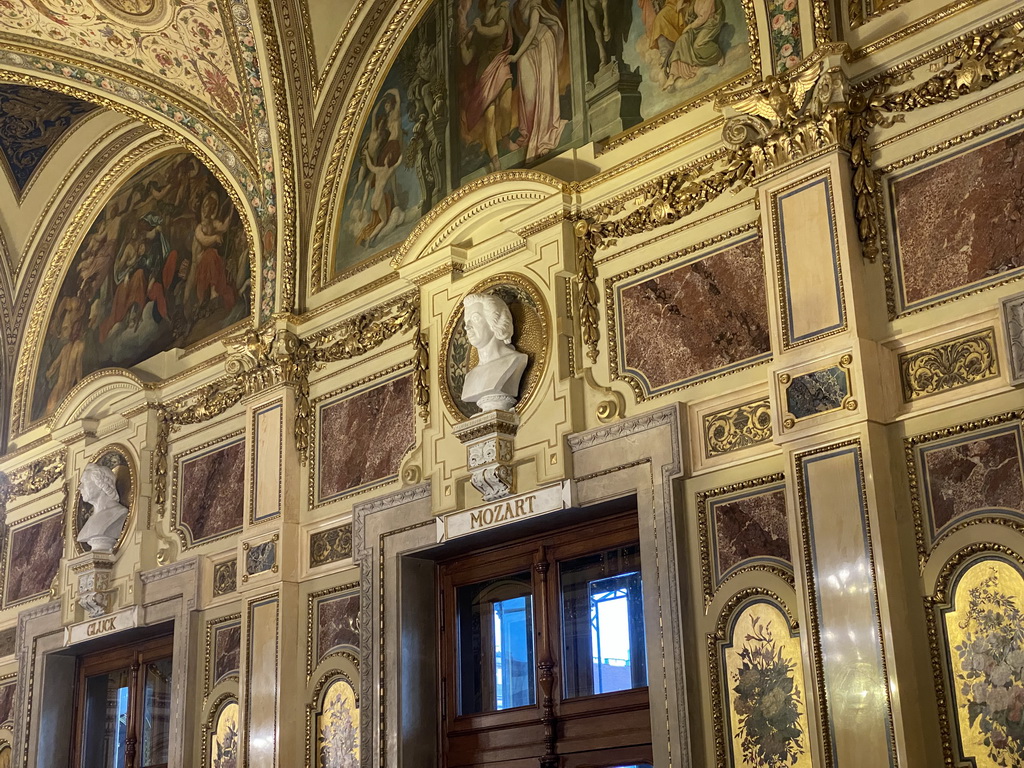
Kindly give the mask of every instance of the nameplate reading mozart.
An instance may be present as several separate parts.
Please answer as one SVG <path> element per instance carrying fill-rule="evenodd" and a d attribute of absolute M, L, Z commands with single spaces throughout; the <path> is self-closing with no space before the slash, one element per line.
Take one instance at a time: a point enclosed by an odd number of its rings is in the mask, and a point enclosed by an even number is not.
<path fill-rule="evenodd" d="M 438 532 L 438 541 L 441 542 L 559 510 L 572 506 L 570 481 L 565 481 L 556 485 L 548 486 L 532 492 L 504 498 L 476 508 L 449 513 L 437 518 Z"/>
<path fill-rule="evenodd" d="M 65 628 L 64 646 L 75 644 L 138 626 L 138 607 L 133 607 L 115 613 L 103 616 Z"/>

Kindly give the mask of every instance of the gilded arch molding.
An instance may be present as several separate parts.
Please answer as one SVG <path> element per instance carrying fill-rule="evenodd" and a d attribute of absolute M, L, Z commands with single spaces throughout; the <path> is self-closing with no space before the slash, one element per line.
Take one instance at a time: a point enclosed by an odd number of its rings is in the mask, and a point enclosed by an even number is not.
<path fill-rule="evenodd" d="M 78 245 L 106 202 L 131 175 L 153 161 L 177 149 L 180 145 L 174 138 L 162 135 L 149 139 L 118 155 L 116 161 L 97 179 L 92 180 L 88 189 L 59 228 L 59 236 L 48 241 L 34 256 L 42 271 L 38 286 L 31 296 L 31 310 L 19 350 L 14 377 L 9 427 L 11 437 L 18 437 L 36 426 L 30 423 L 30 402 L 32 386 L 42 347 L 42 335 L 60 284 L 77 250 Z M 211 171 L 224 188 L 239 213 L 248 246 L 251 274 L 259 272 L 257 228 L 250 209 L 244 205 L 243 199 L 229 178 L 215 168 Z M 253 292 L 250 309 L 254 317 L 259 297 Z M 43 422 L 52 426 L 53 415 Z"/>

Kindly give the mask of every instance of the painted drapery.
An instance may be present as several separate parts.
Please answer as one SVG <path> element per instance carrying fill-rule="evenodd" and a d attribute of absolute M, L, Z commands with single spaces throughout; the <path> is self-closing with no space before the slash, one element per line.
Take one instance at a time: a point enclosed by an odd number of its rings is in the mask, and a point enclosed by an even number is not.
<path fill-rule="evenodd" d="M 235 206 L 217 179 L 191 154 L 177 153 L 156 160 L 130 178 L 102 208 L 73 257 L 51 311 L 35 381 L 31 414 L 33 420 L 50 415 L 80 380 L 93 371 L 111 367 L 128 368 L 164 350 L 191 345 L 246 317 L 250 311 L 250 271 L 245 234 Z"/>

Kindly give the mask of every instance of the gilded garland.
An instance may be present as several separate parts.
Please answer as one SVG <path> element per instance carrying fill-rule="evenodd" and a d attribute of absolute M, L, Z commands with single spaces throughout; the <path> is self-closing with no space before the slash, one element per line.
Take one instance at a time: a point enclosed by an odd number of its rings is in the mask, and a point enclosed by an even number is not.
<path fill-rule="evenodd" d="M 621 238 L 652 231 L 673 224 L 704 207 L 728 190 L 736 191 L 795 162 L 837 148 L 848 151 L 851 166 L 855 218 L 864 257 L 874 262 L 880 252 L 880 181 L 872 166 L 871 134 L 876 127 L 890 127 L 906 113 L 965 96 L 990 87 L 1024 70 L 1024 21 L 1012 20 L 999 27 L 967 35 L 959 40 L 945 60 L 945 68 L 918 86 L 893 92 L 894 87 L 906 81 L 907 74 L 886 75 L 855 86 L 849 83 L 841 64 L 851 54 L 844 43 L 823 43 L 798 67 L 778 77 L 769 76 L 760 84 L 717 97 L 716 106 L 726 117 L 722 136 L 729 149 L 667 175 L 645 189 L 627 213 L 623 200 L 611 201 L 579 216 L 574 229 L 578 240 L 577 276 L 582 340 L 592 363 L 598 356 L 599 329 L 596 251 L 613 246 Z"/>
<path fill-rule="evenodd" d="M 205 422 L 222 414 L 244 397 L 281 383 L 292 384 L 296 395 L 295 441 L 301 457 L 305 462 L 310 442 L 313 413 L 309 395 L 309 377 L 312 372 L 329 363 L 351 359 L 379 346 L 392 337 L 419 325 L 419 308 L 416 294 L 408 293 L 343 322 L 329 330 L 303 340 L 287 329 L 249 330 L 229 343 L 229 358 L 225 365 L 227 375 L 187 396 L 160 406 L 157 410 L 158 432 L 153 458 L 154 494 L 156 505 L 161 508 L 166 500 L 169 439 L 170 433 L 181 426 Z"/>

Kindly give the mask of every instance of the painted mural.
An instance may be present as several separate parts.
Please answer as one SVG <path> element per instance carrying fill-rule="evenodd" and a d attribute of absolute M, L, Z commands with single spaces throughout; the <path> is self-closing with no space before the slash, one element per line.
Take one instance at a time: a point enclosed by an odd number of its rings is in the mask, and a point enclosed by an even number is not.
<path fill-rule="evenodd" d="M 49 91 L 16 85 L 0 84 L 0 151 L 5 159 L 12 179 L 19 192 L 23 190 L 46 155 L 62 138 L 66 133 L 86 115 L 94 111 L 95 106 L 71 97 Z"/>
<path fill-rule="evenodd" d="M 220 8 L 206 0 L 147 0 L 148 12 L 128 15 L 135 28 L 132 35 L 119 34 L 111 24 L 108 14 L 101 12 L 89 0 L 5 0 L 0 6 L 0 24 L 8 34 L 76 49 L 87 55 L 106 57 L 142 71 L 145 76 L 161 78 L 164 85 L 177 89 L 211 107 L 237 130 L 245 130 L 246 122 L 242 88 L 234 64 L 231 35 L 226 34 Z M 115 11 L 129 2 L 108 3 L 108 10 Z"/>
<path fill-rule="evenodd" d="M 567 138 L 567 128 L 571 120 L 570 63 L 565 0 L 516 0 L 510 3 L 499 0 L 456 0 L 454 11 L 454 31 L 451 45 L 455 52 L 454 79 L 457 87 L 459 134 L 461 147 L 459 173 L 462 179 L 483 168 L 493 172 L 514 165 L 529 164 L 561 147 Z"/>
<path fill-rule="evenodd" d="M 640 105 L 621 122 L 630 126 L 711 93 L 751 70 L 752 60 L 742 0 L 634 0 L 612 3 L 607 0 L 589 0 L 576 4 L 563 0 L 437 0 L 413 28 L 375 95 L 353 151 L 353 158 L 344 186 L 330 279 L 336 277 L 397 246 L 425 213 L 461 184 L 491 171 L 536 165 L 567 148 L 589 141 L 583 106 L 589 82 L 627 70 L 639 79 Z M 792 0 L 779 0 L 786 8 L 777 34 L 793 40 L 788 49 L 780 41 L 777 53 L 791 65 L 799 55 L 799 26 Z"/>
<path fill-rule="evenodd" d="M 334 266 L 336 272 L 344 271 L 380 251 L 396 245 L 409 233 L 414 223 L 446 194 L 448 188 L 447 157 L 448 92 L 446 88 L 441 26 L 436 6 L 421 19 L 404 45 L 383 83 L 357 145 L 356 154 L 346 186 Z"/>
<path fill-rule="evenodd" d="M 210 749 L 210 768 L 235 768 L 239 765 L 240 749 L 239 726 L 239 706 L 236 700 L 228 700 L 222 706 L 215 719 Z"/>
<path fill-rule="evenodd" d="M 774 69 L 777 74 L 781 74 L 799 64 L 802 58 L 802 47 L 799 8 L 798 0 L 768 0 L 768 12 L 770 27 L 771 48 L 774 58 Z"/>
<path fill-rule="evenodd" d="M 640 73 L 641 114 L 637 117 L 645 120 L 699 97 L 734 79 L 752 66 L 744 12 L 741 0 L 632 0 L 626 3 L 610 3 L 605 0 L 585 0 L 588 65 L 588 76 L 593 78 L 598 68 L 609 65 L 612 59 L 621 60 L 629 70 Z"/>
<path fill-rule="evenodd" d="M 809 768 L 812 764 L 808 741 L 808 728 L 799 640 L 790 633 L 787 619 L 778 607 L 766 601 L 758 601 L 745 608 L 733 622 L 728 642 L 721 650 L 727 688 L 728 716 L 727 739 L 732 758 L 730 765 L 746 768 Z"/>
<path fill-rule="evenodd" d="M 53 305 L 37 370 L 31 411 L 33 421 L 51 414 L 79 380 L 93 371 L 110 367 L 128 368 L 164 350 L 193 344 L 245 318 L 250 313 L 250 273 L 248 247 L 243 227 L 232 201 L 213 174 L 189 153 L 177 153 L 158 159 L 130 178 L 101 210 L 75 254 Z"/>
<path fill-rule="evenodd" d="M 963 293 L 970 288 L 998 281 L 1024 268 L 1024 132 L 1018 132 L 994 141 L 915 168 L 912 172 L 894 177 L 891 187 L 891 205 L 896 229 L 895 264 L 901 292 L 900 302 L 905 309 L 925 305 L 948 295 Z"/>
<path fill-rule="evenodd" d="M 962 755 L 978 768 L 1024 765 L 1024 644 L 1024 611 L 1024 575 L 1017 566 L 995 558 L 980 560 L 969 567 L 956 582 L 950 609 L 944 613 L 944 621 L 953 697 L 956 705 L 955 719 Z"/>
<path fill-rule="evenodd" d="M 317 717 L 317 768 L 360 768 L 359 712 L 354 691 L 350 683 L 341 677 L 331 682 L 324 692 L 322 708 Z"/>

